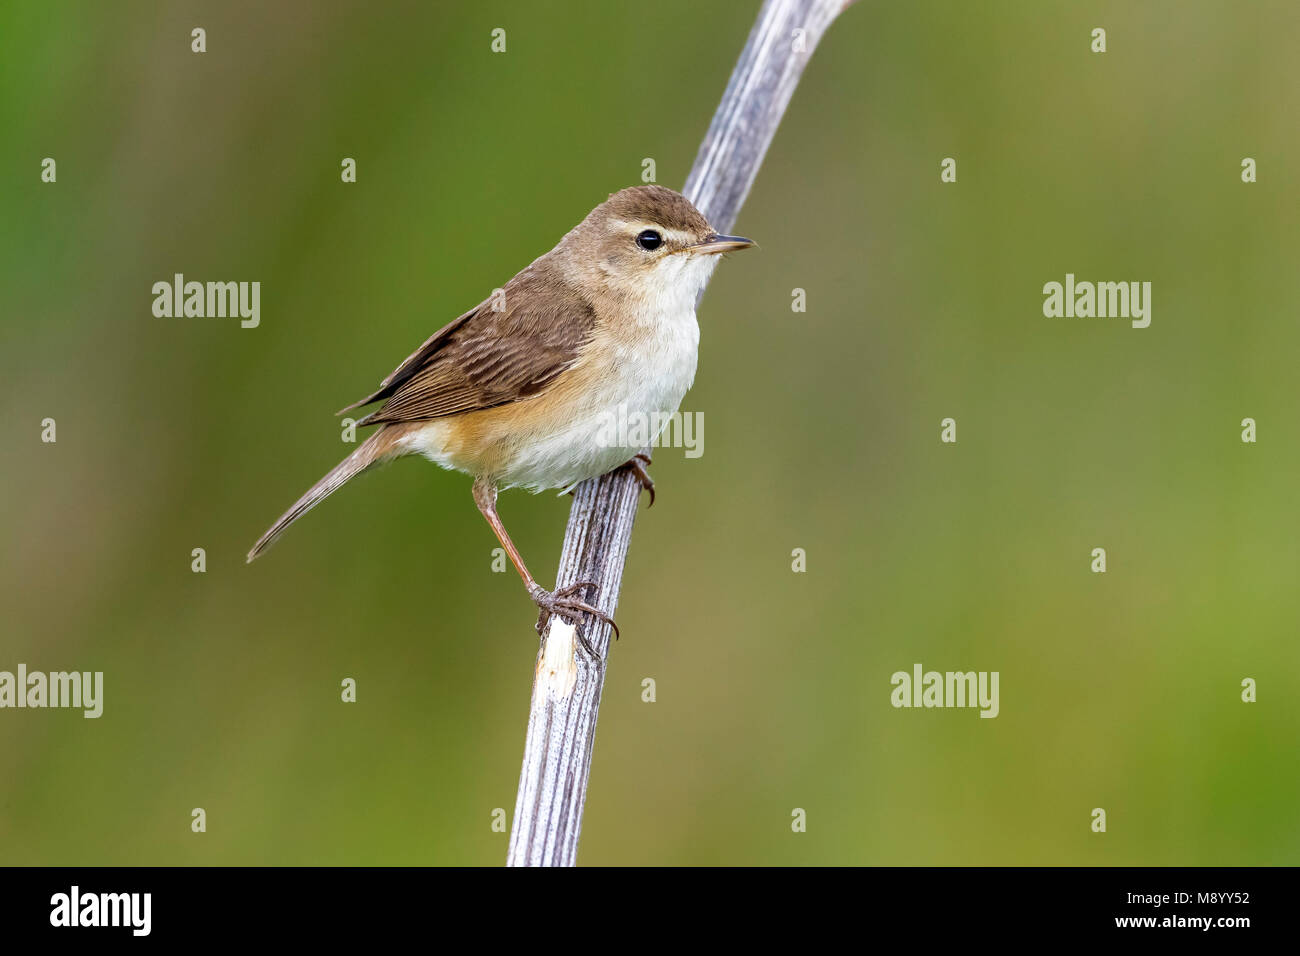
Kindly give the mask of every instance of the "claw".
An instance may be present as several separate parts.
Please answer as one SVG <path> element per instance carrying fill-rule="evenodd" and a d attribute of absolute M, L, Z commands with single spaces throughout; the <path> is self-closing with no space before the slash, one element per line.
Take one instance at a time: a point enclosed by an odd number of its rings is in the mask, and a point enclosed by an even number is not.
<path fill-rule="evenodd" d="M 637 453 L 626 463 L 626 467 L 631 469 L 645 491 L 649 492 L 650 500 L 648 507 L 653 507 L 655 500 L 655 483 L 645 468 L 653 462 L 649 454 L 643 453 Z"/>
<path fill-rule="evenodd" d="M 616 641 L 620 635 L 619 629 L 613 618 L 590 604 L 573 597 L 586 587 L 598 588 L 597 582 L 581 581 L 550 592 L 538 586 L 529 590 L 530 596 L 540 609 L 537 630 L 541 634 L 551 614 L 558 614 L 577 623 L 581 623 L 578 615 L 584 613 L 611 625 Z"/>

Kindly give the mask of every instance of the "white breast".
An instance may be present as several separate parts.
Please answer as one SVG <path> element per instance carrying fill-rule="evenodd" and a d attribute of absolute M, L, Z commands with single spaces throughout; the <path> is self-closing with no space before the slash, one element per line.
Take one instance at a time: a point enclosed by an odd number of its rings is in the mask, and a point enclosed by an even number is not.
<path fill-rule="evenodd" d="M 642 437 L 652 437 L 678 408 L 696 373 L 699 331 L 693 309 L 668 317 L 639 343 L 618 342 L 591 355 L 591 361 L 604 364 L 608 369 L 562 422 L 520 446 L 500 478 L 504 487 L 521 486 L 533 491 L 556 488 L 566 491 L 583 480 L 605 473 L 628 461 L 645 446 Z"/>
<path fill-rule="evenodd" d="M 695 257 L 673 257 L 664 261 L 652 293 L 641 300 L 632 317 L 625 316 L 616 333 L 601 338 L 602 346 L 591 355 L 591 362 L 604 372 L 586 393 L 583 403 L 563 425 L 521 448 L 503 478 L 508 486 L 522 486 L 534 491 L 555 487 L 565 491 L 585 479 L 605 473 L 626 462 L 644 447 L 637 432 L 645 433 L 645 424 L 661 424 L 678 409 L 696 374 L 699 332 L 694 306 L 717 260 L 716 256 Z"/>
<path fill-rule="evenodd" d="M 618 313 L 619 321 L 609 321 L 583 353 L 581 367 L 564 374 L 581 386 L 567 390 L 554 388 L 528 401 L 554 400 L 557 393 L 566 392 L 559 414 L 546 416 L 529 425 L 527 435 L 516 432 L 501 436 L 508 453 L 493 475 L 501 488 L 524 487 L 535 492 L 547 489 L 566 491 L 587 478 L 601 475 L 627 462 L 645 446 L 646 423 L 662 424 L 676 411 L 695 377 L 700 332 L 693 308 L 718 256 L 667 258 L 662 264 L 664 281 L 654 282 L 650 293 Z M 472 464 L 449 455 L 447 439 L 452 424 L 438 419 L 411 436 L 408 446 L 443 466 L 473 472 Z M 640 427 L 619 427 L 619 422 L 642 423 Z"/>

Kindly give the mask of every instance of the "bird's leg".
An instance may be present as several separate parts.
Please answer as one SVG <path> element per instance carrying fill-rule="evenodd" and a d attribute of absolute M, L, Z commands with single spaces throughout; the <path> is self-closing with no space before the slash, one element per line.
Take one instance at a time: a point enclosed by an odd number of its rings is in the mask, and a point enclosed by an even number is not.
<path fill-rule="evenodd" d="M 635 455 L 624 466 L 633 471 L 643 489 L 650 493 L 650 502 L 648 507 L 653 507 L 655 500 L 655 484 L 646 469 L 652 462 L 651 457 L 648 453 L 640 452 Z"/>
<path fill-rule="evenodd" d="M 497 488 L 490 481 L 480 478 L 475 480 L 473 487 L 475 503 L 492 529 L 523 581 L 531 598 L 540 610 L 537 630 L 541 633 L 549 616 L 554 613 L 580 623 L 579 613 L 586 613 L 609 624 L 618 638 L 619 630 L 612 617 L 575 596 L 587 587 L 598 588 L 597 583 L 588 581 L 580 582 L 550 592 L 537 584 L 529 572 L 520 553 L 513 543 L 496 510 Z M 584 636 L 578 633 L 578 639 L 591 656 L 599 659 Z"/>

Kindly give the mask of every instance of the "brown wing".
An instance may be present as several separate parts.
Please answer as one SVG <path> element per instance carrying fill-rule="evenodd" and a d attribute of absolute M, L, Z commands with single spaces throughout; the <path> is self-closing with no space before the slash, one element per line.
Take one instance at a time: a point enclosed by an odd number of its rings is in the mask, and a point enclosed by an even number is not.
<path fill-rule="evenodd" d="M 507 283 L 496 312 L 490 299 L 436 332 L 382 383 L 378 391 L 342 411 L 383 400 L 384 405 L 358 422 L 365 425 L 426 420 L 505 404 L 535 393 L 572 365 L 597 322 L 594 310 L 563 281 L 531 267 Z"/>

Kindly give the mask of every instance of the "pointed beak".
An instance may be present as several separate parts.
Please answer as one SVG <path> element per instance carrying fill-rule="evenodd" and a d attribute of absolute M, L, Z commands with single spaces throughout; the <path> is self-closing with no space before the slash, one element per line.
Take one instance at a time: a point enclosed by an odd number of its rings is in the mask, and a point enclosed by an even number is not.
<path fill-rule="evenodd" d="M 705 254 L 717 254 L 746 249 L 757 245 L 753 240 L 743 237 L 714 234 L 702 241 L 691 245 L 686 248 L 694 252 Z"/>

